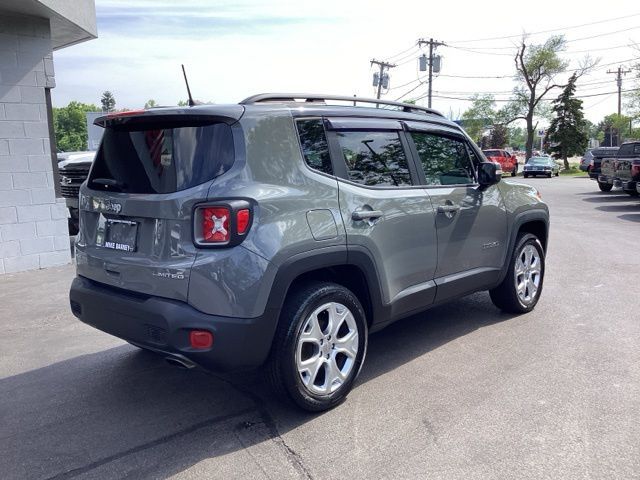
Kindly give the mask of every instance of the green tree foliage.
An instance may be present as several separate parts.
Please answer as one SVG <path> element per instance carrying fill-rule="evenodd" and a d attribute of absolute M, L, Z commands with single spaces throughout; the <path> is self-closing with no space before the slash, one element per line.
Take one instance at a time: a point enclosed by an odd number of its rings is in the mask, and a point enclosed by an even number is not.
<path fill-rule="evenodd" d="M 489 147 L 492 148 L 502 149 L 508 144 L 509 140 L 509 130 L 505 125 L 501 124 L 496 124 L 492 127 L 489 139 Z"/>
<path fill-rule="evenodd" d="M 518 84 L 514 90 L 514 101 L 508 104 L 504 110 L 510 121 L 521 119 L 526 122 L 526 139 L 525 146 L 527 159 L 532 155 L 535 130 L 537 126 L 536 117 L 544 116 L 544 98 L 551 90 L 560 86 L 555 80 L 557 75 L 565 71 L 569 64 L 558 55 L 565 47 L 565 41 L 563 36 L 552 36 L 544 44 L 536 45 L 527 45 L 525 37 L 522 41 L 515 56 L 516 77 Z"/>
<path fill-rule="evenodd" d="M 179 106 L 183 107 L 188 106 L 188 101 L 184 100 L 180 100 L 177 102 L 177 106 Z"/>
<path fill-rule="evenodd" d="M 55 133 L 57 148 L 63 151 L 81 151 L 87 149 L 87 141 L 88 137 L 86 119 L 86 113 L 100 111 L 96 105 L 83 103 L 72 101 L 65 107 L 57 108 L 53 108 L 54 129 Z"/>
<path fill-rule="evenodd" d="M 472 139 L 481 146 L 483 134 L 493 123 L 497 115 L 495 107 L 496 103 L 492 94 L 486 94 L 482 95 L 473 95 L 471 106 L 462 115 L 462 126 Z"/>
<path fill-rule="evenodd" d="M 106 112 L 110 112 L 114 111 L 116 103 L 115 97 L 113 95 L 110 91 L 104 91 L 101 98 L 102 111 Z"/>
<path fill-rule="evenodd" d="M 570 78 L 567 84 L 557 99 L 553 101 L 553 106 L 552 110 L 555 115 L 547 131 L 547 139 L 551 145 L 549 149 L 553 156 L 558 159 L 563 159 L 564 163 L 565 169 L 569 169 L 568 157 L 576 155 L 583 154 L 588 144 L 588 139 L 582 106 L 583 101 L 575 97 L 577 75 L 574 73 Z"/>
<path fill-rule="evenodd" d="M 604 117 L 598 124 L 596 128 L 597 132 L 596 138 L 600 141 L 603 146 L 615 146 L 616 140 L 620 143 L 625 140 L 630 139 L 640 139 L 640 128 L 632 128 L 633 124 L 633 117 L 625 115 L 620 115 L 614 113 Z"/>
<path fill-rule="evenodd" d="M 509 142 L 514 150 L 524 150 L 526 143 L 526 132 L 524 128 L 515 126 L 517 127 L 508 127 L 509 133 Z"/>
<path fill-rule="evenodd" d="M 159 106 L 158 105 L 157 103 L 154 99 L 150 99 L 145 103 L 144 108 L 147 109 Z"/>

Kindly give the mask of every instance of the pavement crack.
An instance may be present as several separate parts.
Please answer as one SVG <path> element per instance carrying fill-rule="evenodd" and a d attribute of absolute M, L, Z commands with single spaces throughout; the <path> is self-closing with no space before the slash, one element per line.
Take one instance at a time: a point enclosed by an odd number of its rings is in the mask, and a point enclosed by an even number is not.
<path fill-rule="evenodd" d="M 117 453 L 101 459 L 84 466 L 72 469 L 47 478 L 46 480 L 61 480 L 75 477 L 127 456 L 132 455 L 185 436 L 204 428 L 210 427 L 215 425 L 250 413 L 254 413 L 255 409 L 251 408 L 247 408 L 236 412 L 225 415 L 218 416 L 192 425 L 184 429 L 137 446 Z"/>
<path fill-rule="evenodd" d="M 266 402 L 258 395 L 252 391 L 248 390 L 236 385 L 227 379 L 212 372 L 207 372 L 208 374 L 225 383 L 242 395 L 253 402 L 259 415 L 269 434 L 269 438 L 282 449 L 286 457 L 291 463 L 295 470 L 306 479 L 313 480 L 313 476 L 304 463 L 300 455 L 290 446 L 286 442 L 279 432 L 274 418 L 265 406 Z"/>

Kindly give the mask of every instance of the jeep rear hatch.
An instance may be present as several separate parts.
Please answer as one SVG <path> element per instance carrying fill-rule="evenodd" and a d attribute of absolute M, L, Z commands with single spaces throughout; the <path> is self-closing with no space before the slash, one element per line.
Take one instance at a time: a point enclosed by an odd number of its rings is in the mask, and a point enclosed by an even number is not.
<path fill-rule="evenodd" d="M 103 117 L 96 122 L 106 127 L 101 144 L 86 185 L 82 187 L 80 196 L 81 224 L 77 244 L 78 274 L 96 281 L 131 291 L 187 301 L 190 271 L 198 251 L 193 242 L 192 212 L 197 203 L 205 201 L 212 181 L 230 169 L 235 159 L 232 125 L 241 114 L 234 109 L 235 115 L 185 114 L 180 112 L 191 112 L 197 108 L 169 113 L 149 112 Z"/>

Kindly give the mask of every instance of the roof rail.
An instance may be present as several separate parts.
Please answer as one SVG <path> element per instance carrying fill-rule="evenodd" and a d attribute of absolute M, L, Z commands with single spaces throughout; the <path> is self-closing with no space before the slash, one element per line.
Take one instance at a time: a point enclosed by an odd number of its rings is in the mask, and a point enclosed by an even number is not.
<path fill-rule="evenodd" d="M 386 100 L 352 96 L 298 93 L 264 93 L 251 96 L 238 103 L 246 105 L 267 102 L 296 102 L 300 100 L 306 103 L 322 103 L 329 100 L 352 102 L 355 107 L 357 103 L 364 103 L 399 107 L 403 112 L 426 113 L 444 117 L 444 115 L 436 110 L 408 103 Z"/>

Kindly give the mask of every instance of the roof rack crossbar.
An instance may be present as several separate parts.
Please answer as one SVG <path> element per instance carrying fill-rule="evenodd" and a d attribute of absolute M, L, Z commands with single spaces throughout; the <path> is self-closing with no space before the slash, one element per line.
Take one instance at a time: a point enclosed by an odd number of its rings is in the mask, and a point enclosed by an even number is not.
<path fill-rule="evenodd" d="M 354 106 L 358 103 L 364 103 L 398 107 L 406 112 L 425 113 L 436 115 L 443 117 L 445 116 L 436 110 L 408 103 L 379 99 L 352 96 L 298 93 L 264 93 L 251 96 L 238 103 L 246 105 L 267 102 L 294 102 L 301 100 L 306 103 L 321 102 L 328 100 L 353 102 Z"/>

